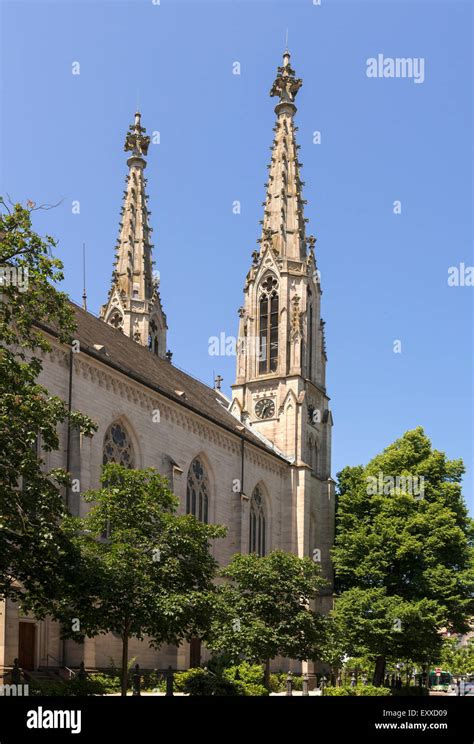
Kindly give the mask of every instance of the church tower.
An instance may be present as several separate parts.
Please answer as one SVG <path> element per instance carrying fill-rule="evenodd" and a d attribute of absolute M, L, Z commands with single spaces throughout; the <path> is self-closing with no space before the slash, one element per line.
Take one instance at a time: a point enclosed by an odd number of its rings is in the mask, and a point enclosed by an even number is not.
<path fill-rule="evenodd" d="M 158 290 L 159 282 L 153 275 L 151 228 L 148 223 L 150 213 L 147 207 L 146 182 L 144 171 L 150 138 L 145 134 L 146 130 L 141 125 L 141 115 L 137 111 L 134 122 L 127 132 L 124 149 L 132 153 L 126 162 L 129 168 L 127 177 L 115 256 L 115 264 L 112 276 L 112 283 L 107 302 L 101 307 L 100 318 L 141 344 L 148 347 L 154 353 L 164 358 L 166 354 L 166 339 L 167 325 Z"/>
<path fill-rule="evenodd" d="M 333 532 L 334 484 L 330 476 L 332 420 L 326 388 L 326 356 L 324 323 L 320 315 L 322 293 L 315 255 L 315 237 L 307 235 L 300 167 L 294 119 L 296 111 L 295 98 L 302 84 L 290 64 L 290 53 L 286 51 L 270 92 L 278 101 L 275 108 L 276 119 L 266 192 L 259 249 L 252 254 L 253 262 L 245 280 L 243 305 L 240 310 L 236 381 L 233 387 L 232 412 L 271 442 L 293 462 L 293 545 L 299 555 L 321 557 L 323 571 L 329 579 L 331 574 L 329 554 Z"/>

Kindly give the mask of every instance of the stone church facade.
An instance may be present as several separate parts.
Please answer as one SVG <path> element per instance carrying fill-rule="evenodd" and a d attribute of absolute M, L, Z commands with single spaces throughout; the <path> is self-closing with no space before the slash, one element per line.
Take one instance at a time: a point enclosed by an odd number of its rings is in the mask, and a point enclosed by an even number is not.
<path fill-rule="evenodd" d="M 236 379 L 230 400 L 218 388 L 210 388 L 174 366 L 166 344 L 167 322 L 153 270 L 151 235 L 144 174 L 149 141 L 138 113 L 126 136 L 125 148 L 130 154 L 111 290 L 98 318 L 73 304 L 77 326 L 73 346 L 63 346 L 50 328 L 42 327 L 54 348 L 43 360 L 42 385 L 97 422 L 98 431 L 90 440 L 64 427 L 59 451 L 45 455 L 47 467 L 67 467 L 79 488 L 70 488 L 66 496 L 71 512 L 83 516 L 87 508 L 80 494 L 98 486 L 102 463 L 113 460 L 135 468 L 153 467 L 166 476 L 180 503 L 180 513 L 191 513 L 202 521 L 227 525 L 227 538 L 216 541 L 212 549 L 218 563 L 227 564 L 235 552 L 266 554 L 277 548 L 320 561 L 323 575 L 332 580 L 329 552 L 334 538 L 334 483 L 330 475 L 332 421 L 325 381 L 326 354 L 323 323 L 320 313 L 321 291 L 312 236 L 307 236 L 294 121 L 295 97 L 302 84 L 292 69 L 287 51 L 270 93 L 278 99 L 261 237 L 245 282 L 243 304 L 239 311 Z M 20 616 L 16 604 L 0 603 L 0 666 L 11 666 L 16 656 L 24 668 L 77 667 L 84 660 L 86 668 L 102 668 L 120 660 L 121 640 L 111 634 L 88 640 L 83 645 L 61 640 L 57 622 Z M 129 652 L 143 668 L 185 668 L 206 660 L 206 652 L 197 643 L 151 650 L 146 642 L 131 641 Z M 301 664 L 288 660 L 274 660 L 274 668 L 301 670 Z M 331 588 L 318 601 L 323 612 L 331 607 Z"/>

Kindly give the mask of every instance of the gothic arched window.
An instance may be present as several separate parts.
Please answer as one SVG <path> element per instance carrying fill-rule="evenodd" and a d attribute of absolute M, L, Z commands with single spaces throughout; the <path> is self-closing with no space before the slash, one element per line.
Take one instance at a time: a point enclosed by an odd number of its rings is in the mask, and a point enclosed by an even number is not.
<path fill-rule="evenodd" d="M 121 423 L 115 422 L 108 427 L 104 438 L 103 453 L 103 464 L 112 463 L 116 463 L 132 469 L 134 466 L 134 455 L 133 446 L 129 436 L 126 430 Z"/>
<path fill-rule="evenodd" d="M 265 374 L 276 371 L 278 366 L 278 314 L 279 310 L 278 287 L 277 279 L 272 275 L 267 275 L 261 285 L 260 291 L 259 304 L 259 374 Z"/>
<path fill-rule="evenodd" d="M 263 495 L 258 485 L 254 490 L 251 500 L 250 507 L 249 532 L 249 553 L 256 553 L 262 557 L 266 555 L 266 522 Z"/>
<path fill-rule="evenodd" d="M 209 491 L 208 479 L 204 467 L 200 458 L 195 458 L 191 464 L 188 473 L 186 499 L 186 513 L 194 515 L 200 522 L 208 523 Z"/>

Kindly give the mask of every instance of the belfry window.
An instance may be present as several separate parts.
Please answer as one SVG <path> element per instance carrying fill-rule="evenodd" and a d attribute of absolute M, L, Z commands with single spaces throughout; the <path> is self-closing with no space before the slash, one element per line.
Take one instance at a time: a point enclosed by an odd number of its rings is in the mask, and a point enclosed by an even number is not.
<path fill-rule="evenodd" d="M 261 292 L 259 300 L 259 374 L 265 374 L 277 371 L 278 363 L 278 316 L 279 310 L 278 287 L 278 283 L 276 279 L 273 275 L 268 275 L 263 282 L 261 286 Z"/>
<path fill-rule="evenodd" d="M 199 458 L 195 458 L 191 464 L 188 473 L 186 499 L 186 513 L 194 516 L 200 521 L 204 523 L 208 523 L 209 492 L 208 479 L 203 464 Z"/>
<path fill-rule="evenodd" d="M 249 532 L 249 553 L 256 553 L 262 557 L 266 555 L 266 523 L 263 497 L 260 488 L 257 486 L 254 490 L 251 500 L 250 507 Z"/>

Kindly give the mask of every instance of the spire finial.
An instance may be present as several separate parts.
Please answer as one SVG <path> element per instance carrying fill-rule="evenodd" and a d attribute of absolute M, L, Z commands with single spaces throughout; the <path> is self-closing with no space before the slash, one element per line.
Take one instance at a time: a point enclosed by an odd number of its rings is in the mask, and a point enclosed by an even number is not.
<path fill-rule="evenodd" d="M 153 278 L 153 268 L 151 235 L 152 229 L 149 224 L 148 197 L 146 191 L 147 180 L 144 174 L 146 163 L 145 157 L 150 141 L 142 124 L 140 111 L 137 107 L 133 122 L 129 127 L 125 141 L 124 149 L 132 154 L 127 158 L 128 171 L 122 205 L 118 239 L 116 245 L 114 270 L 112 276 L 112 284 L 107 301 L 101 308 L 100 316 L 105 322 L 150 350 L 161 358 L 165 358 L 167 325 L 156 283 Z"/>
<path fill-rule="evenodd" d="M 150 141 L 150 137 L 145 134 L 145 128 L 141 126 L 141 113 L 137 110 L 135 114 L 134 124 L 130 125 L 129 130 L 126 135 L 126 138 L 124 148 L 125 151 L 132 151 L 133 155 L 140 157 L 142 157 L 147 154 L 148 148 Z"/>
<path fill-rule="evenodd" d="M 298 91 L 302 84 L 302 80 L 295 78 L 295 72 L 292 68 L 290 62 L 290 53 L 287 48 L 283 55 L 283 66 L 278 67 L 277 75 L 270 92 L 270 96 L 278 96 L 280 100 L 279 102 L 294 105 L 294 99 Z"/>

